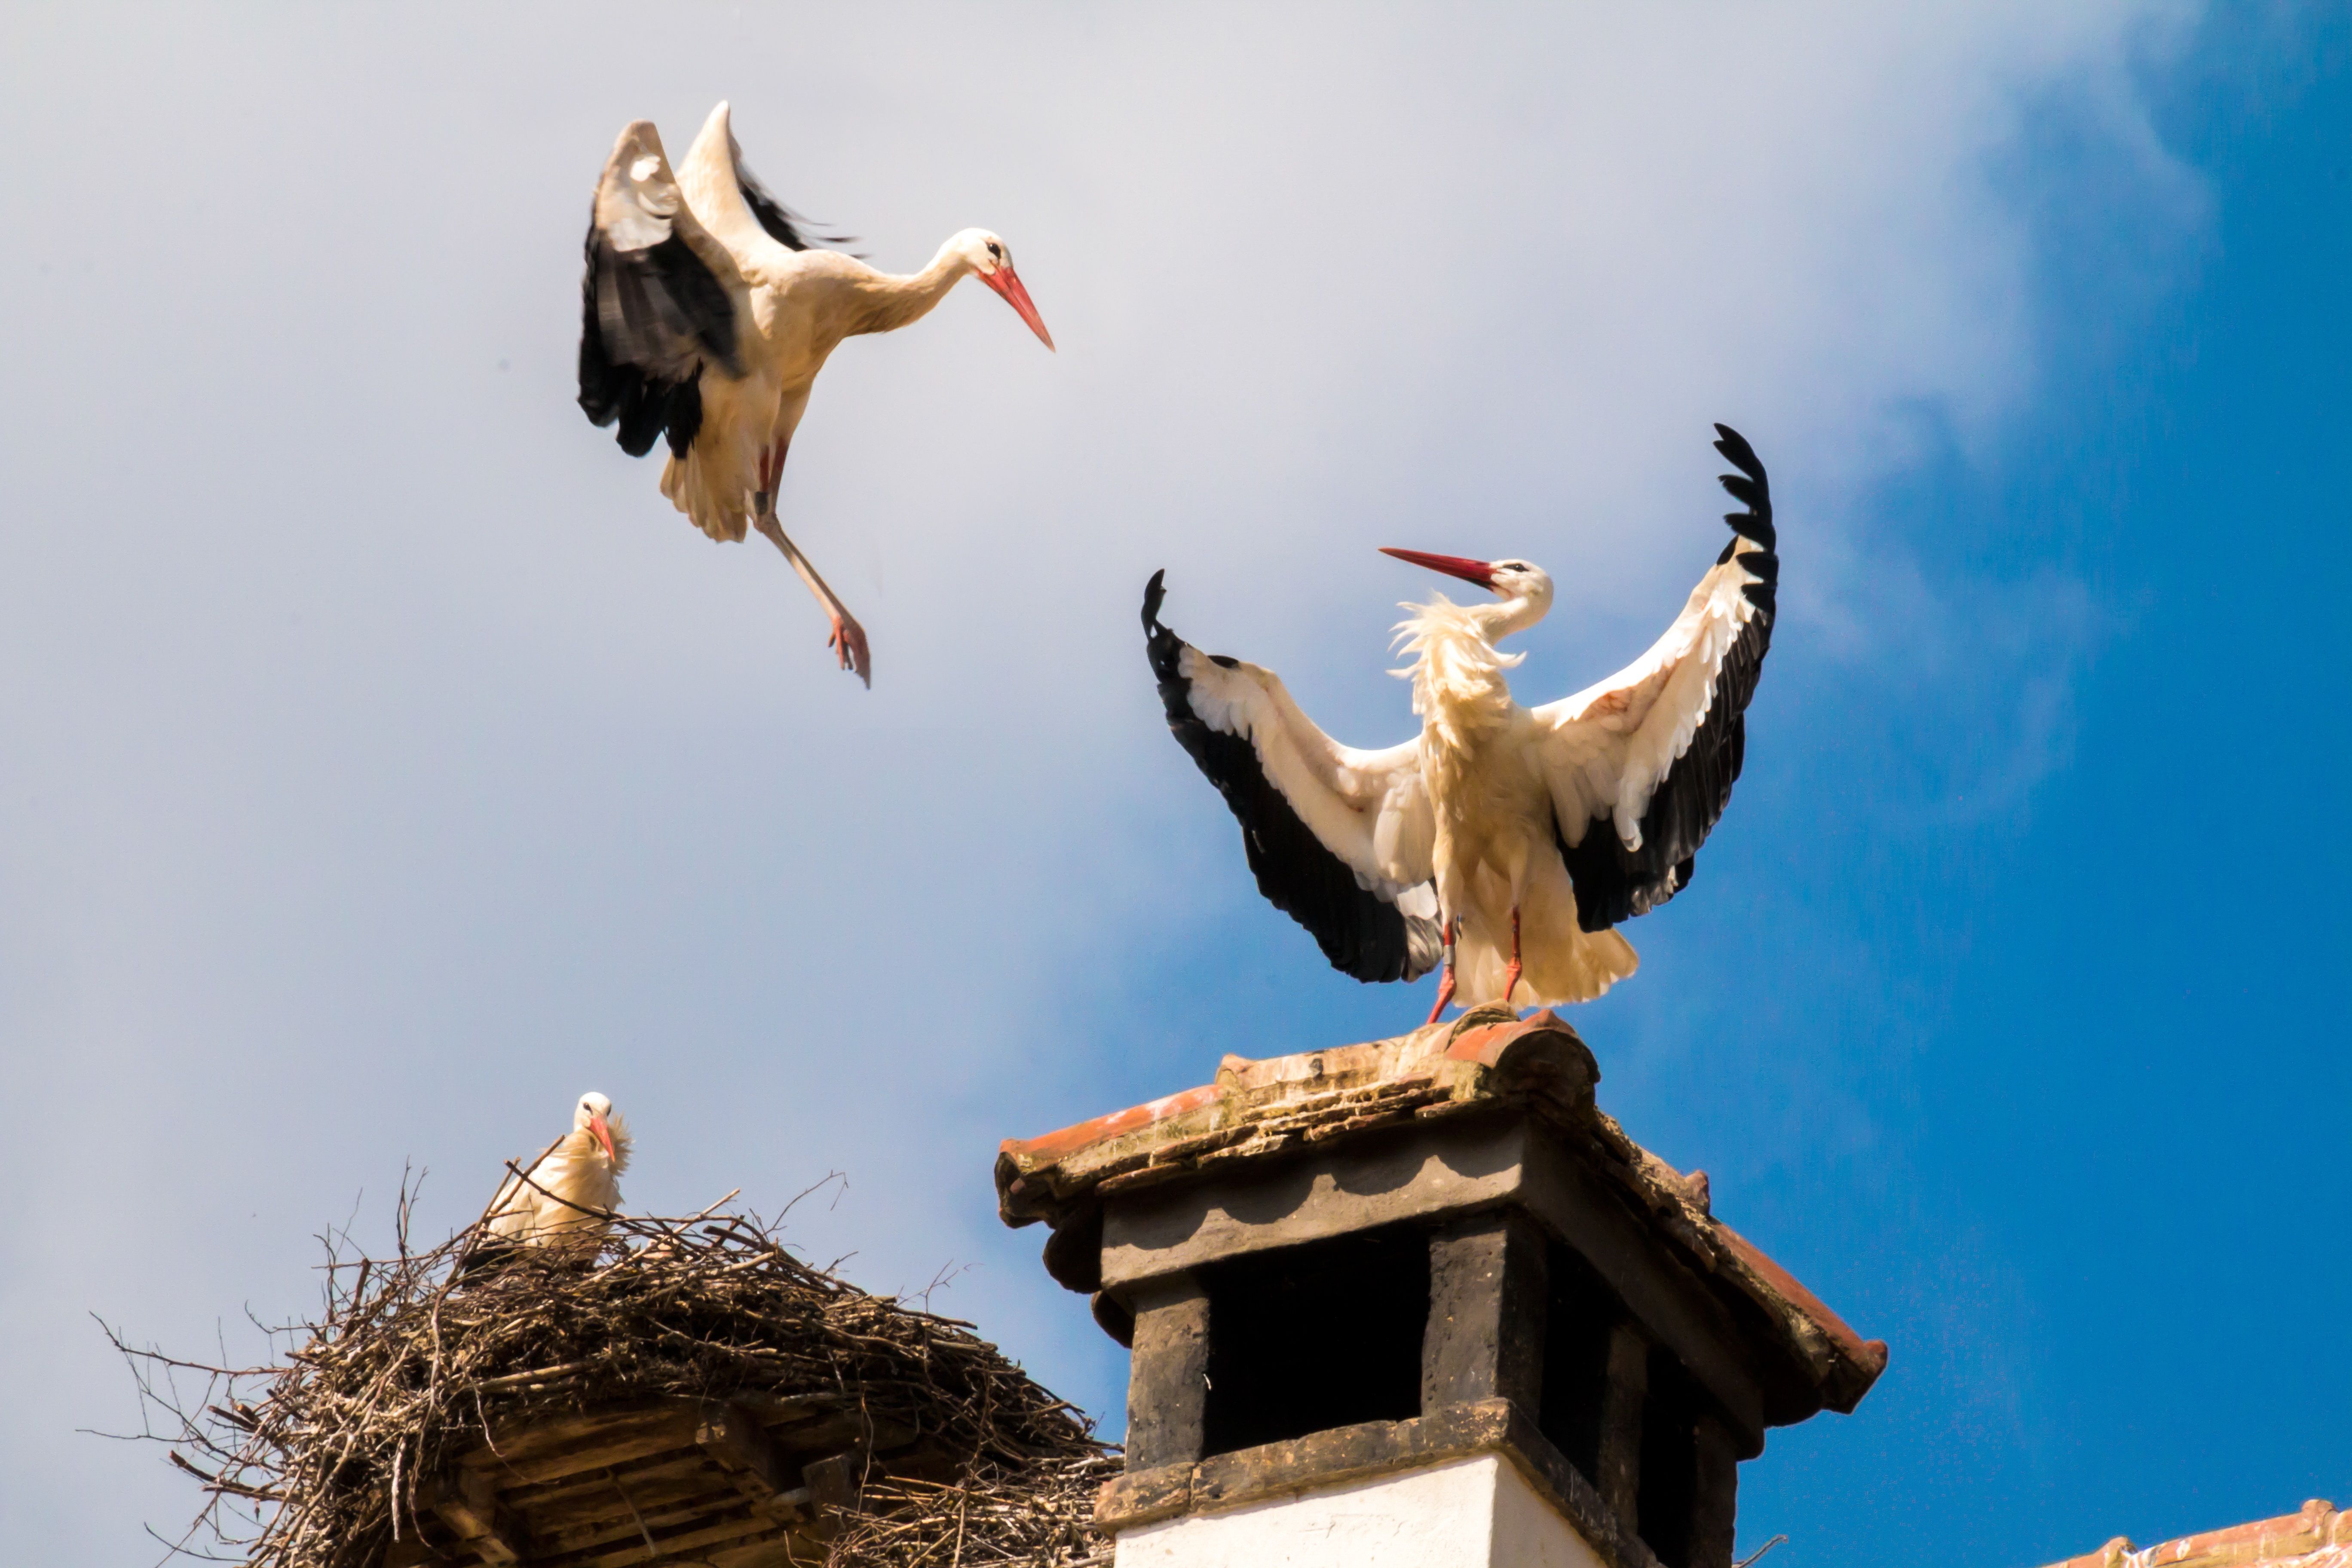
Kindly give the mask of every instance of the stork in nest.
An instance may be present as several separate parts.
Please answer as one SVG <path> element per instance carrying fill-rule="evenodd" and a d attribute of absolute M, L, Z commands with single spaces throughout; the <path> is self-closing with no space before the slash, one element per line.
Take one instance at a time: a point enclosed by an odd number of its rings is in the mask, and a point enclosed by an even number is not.
<path fill-rule="evenodd" d="M 577 1101 L 572 1130 L 520 1174 L 510 1173 L 491 1204 L 486 1221 L 490 1250 L 504 1255 L 516 1247 L 547 1247 L 564 1255 L 593 1254 L 604 1237 L 621 1197 L 618 1177 L 627 1167 L 632 1142 L 625 1121 L 604 1094 L 590 1090 Z"/>

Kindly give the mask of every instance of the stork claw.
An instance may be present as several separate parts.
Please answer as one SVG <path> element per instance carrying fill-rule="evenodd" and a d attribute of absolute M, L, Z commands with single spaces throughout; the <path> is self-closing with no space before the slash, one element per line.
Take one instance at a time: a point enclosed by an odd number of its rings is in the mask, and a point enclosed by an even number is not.
<path fill-rule="evenodd" d="M 1454 986 L 1453 971 L 1449 964 L 1442 976 L 1438 994 L 1424 1026 L 1433 1025 L 1440 1020 L 1445 1009 L 1452 1002 Z"/>
<path fill-rule="evenodd" d="M 835 649 L 840 668 L 855 673 L 869 690 L 871 684 L 870 646 L 862 626 L 844 611 L 832 616 L 832 630 L 827 640 L 827 647 Z"/>
<path fill-rule="evenodd" d="M 753 526 L 774 543 L 826 613 L 832 626 L 826 645 L 836 650 L 840 668 L 856 674 L 869 690 L 871 686 L 871 664 L 869 645 L 863 629 L 804 556 L 782 531 L 771 505 L 764 505 L 754 514 Z M 761 500 L 771 499 L 761 491 Z"/>

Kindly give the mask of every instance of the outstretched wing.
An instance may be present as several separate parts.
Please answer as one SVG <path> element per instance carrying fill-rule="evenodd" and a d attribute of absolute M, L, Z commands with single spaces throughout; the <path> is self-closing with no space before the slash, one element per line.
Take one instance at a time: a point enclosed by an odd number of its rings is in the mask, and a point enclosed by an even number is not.
<path fill-rule="evenodd" d="M 1716 448 L 1740 472 L 1720 477 L 1724 489 L 1748 510 L 1725 517 L 1735 534 L 1671 627 L 1638 661 L 1584 691 L 1534 710 L 1546 733 L 1539 748 L 1552 798 L 1559 847 L 1572 881 L 1582 930 L 1598 931 L 1665 903 L 1691 879 L 1696 852 L 1725 809 L 1743 761 L 1745 709 L 1753 694 L 1771 636 L 1779 563 L 1766 471 L 1745 438 L 1720 423 Z"/>
<path fill-rule="evenodd" d="M 772 194 L 749 169 L 732 128 L 731 108 L 724 100 L 714 106 L 679 166 L 700 218 L 732 246 L 743 247 L 751 241 L 749 230 L 736 222 L 733 197 L 740 197 L 744 212 L 761 233 L 789 251 L 801 252 L 818 247 L 836 247 L 851 243 L 848 237 L 820 234 L 810 219 L 794 212 Z M 745 251 L 736 253 L 751 266 Z"/>
<path fill-rule="evenodd" d="M 1334 967 L 1363 982 L 1412 980 L 1436 967 L 1444 955 L 1430 860 L 1435 823 L 1419 768 L 1417 741 L 1376 752 L 1338 745 L 1307 719 L 1273 672 L 1224 657 L 1203 655 L 1158 621 L 1165 573 L 1155 573 L 1147 588 L 1142 613 L 1149 658 L 1173 734 L 1221 793 L 1241 825 L 1248 863 L 1265 897 L 1308 930 Z"/>
<path fill-rule="evenodd" d="M 640 120 L 623 131 L 598 184 L 586 239 L 579 369 L 579 405 L 595 426 L 619 425 L 615 439 L 631 456 L 644 456 L 665 432 L 673 453 L 683 455 L 699 429 L 702 413 L 698 377 L 707 364 L 739 374 L 738 320 L 745 306 L 744 286 L 732 260 L 688 210 L 652 123 Z"/>

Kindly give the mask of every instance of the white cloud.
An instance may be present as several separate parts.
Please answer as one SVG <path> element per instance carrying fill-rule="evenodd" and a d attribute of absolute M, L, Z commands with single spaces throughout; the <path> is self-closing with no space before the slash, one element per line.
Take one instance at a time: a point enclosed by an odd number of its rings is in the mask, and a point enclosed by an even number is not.
<path fill-rule="evenodd" d="M 31 1347 L 0 1453 L 29 1497 L 16 1538 L 120 1553 L 187 1500 L 150 1462 L 63 1436 L 128 1402 L 81 1310 L 184 1343 L 249 1300 L 273 1316 L 305 1298 L 306 1237 L 421 1156 L 446 1223 L 592 1080 L 627 1104 L 644 1139 L 640 1201 L 697 1204 L 735 1184 L 773 1201 L 838 1166 L 853 1192 L 805 1233 L 874 1284 L 921 1286 L 950 1256 L 991 1263 L 955 1287 L 963 1308 L 1091 1397 L 1114 1364 L 987 1215 L 991 1141 L 1102 1109 L 1139 1082 L 1079 1030 L 1100 972 L 1234 892 L 1227 831 L 1154 720 L 1132 620 L 1143 576 L 1168 565 L 1178 626 L 1284 668 L 1312 710 L 1367 742 L 1402 732 L 1403 694 L 1379 676 L 1393 599 L 1420 587 L 1371 545 L 1533 554 L 1563 578 L 1562 629 L 1535 648 L 1524 679 L 1559 690 L 1645 639 L 1717 544 L 1709 419 L 1742 424 L 1780 478 L 1796 611 L 1869 646 L 1885 620 L 1855 587 L 1886 567 L 1854 500 L 1916 457 L 1921 417 L 1966 447 L 1992 439 L 2035 390 L 2041 209 L 2008 175 L 2039 112 L 2062 105 L 2127 175 L 2107 227 L 2159 258 L 2194 234 L 2194 183 L 2164 153 L 2132 84 L 2194 21 L 2183 4 L 1364 10 L 683 12 L 659 37 L 641 7 L 445 8 L 386 17 L 54 13 L 11 56 L 0 119 L 17 154 L 0 283 L 17 304 L 0 412 L 14 493 L 0 574 L 0 1031 L 16 1103 L 0 1334 Z M 770 552 L 705 544 L 569 403 L 578 237 L 591 179 L 619 122 L 649 112 L 678 141 L 726 94 L 753 165 L 798 206 L 860 232 L 878 263 L 910 268 L 967 222 L 1003 232 L 1064 351 L 1049 357 L 978 289 L 903 335 L 847 345 L 821 384 L 787 483 L 788 519 L 875 635 L 873 694 L 824 669 L 816 616 Z M 1151 1071 L 1204 1072 L 1215 1047 L 1185 1047 Z"/>

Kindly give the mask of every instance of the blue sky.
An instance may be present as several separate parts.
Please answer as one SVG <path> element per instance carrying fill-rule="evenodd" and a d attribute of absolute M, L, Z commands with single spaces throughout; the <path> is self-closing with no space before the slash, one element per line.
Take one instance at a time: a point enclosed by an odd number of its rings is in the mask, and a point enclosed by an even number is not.
<path fill-rule="evenodd" d="M 2332 582 L 2352 345 L 2352 27 L 2333 9 L 2114 5 L 1772 5 L 1423 13 L 680 10 L 656 47 L 627 7 L 31 14 L 12 18 L 0 114 L 13 149 L 0 436 L 14 497 L 0 541 L 0 1025 L 15 1195 L 0 1225 L 7 1534 L 44 1561 L 123 1562 L 194 1500 L 155 1453 L 73 1435 L 136 1419 L 90 1312 L 181 1347 L 300 1309 L 321 1226 L 380 1237 L 404 1163 L 428 1169 L 423 1223 L 456 1225 L 589 1086 L 613 1093 L 641 1135 L 630 1200 L 673 1212 L 736 1187 L 767 1208 L 835 1170 L 848 1186 L 793 1234 L 877 1289 L 926 1286 L 1118 1429 L 1123 1360 L 992 1216 L 993 1144 L 1205 1079 L 1216 1061 L 1396 1033 L 1428 996 L 1338 978 L 1248 885 L 1229 819 L 1159 725 L 1133 614 L 1153 567 L 1188 637 L 1272 664 L 1335 733 L 1371 745 L 1409 732 L 1385 634 L 1413 579 L 1372 545 L 1534 558 L 1562 587 L 1515 681 L 1540 701 L 1615 667 L 1654 636 L 1720 542 L 1707 421 L 1738 423 L 1774 470 L 1784 606 L 1738 795 L 1687 894 L 1632 928 L 1643 973 L 1575 1017 L 1603 1065 L 1602 1103 L 1895 1358 L 1861 1412 L 1780 1433 L 1743 1473 L 1742 1539 L 1817 1568 L 1925 1558 L 2030 1568 L 2126 1532 L 2143 1542 L 2352 1495 L 2346 1140 L 2344 605 Z M 875 637 L 873 693 L 826 669 L 813 610 L 772 553 L 708 545 L 570 405 L 580 221 L 613 132 L 643 113 L 681 142 L 720 95 L 767 183 L 905 269 L 966 223 L 1003 233 L 1063 352 L 1049 357 L 982 290 L 828 368 L 786 479 L 787 519 Z"/>

